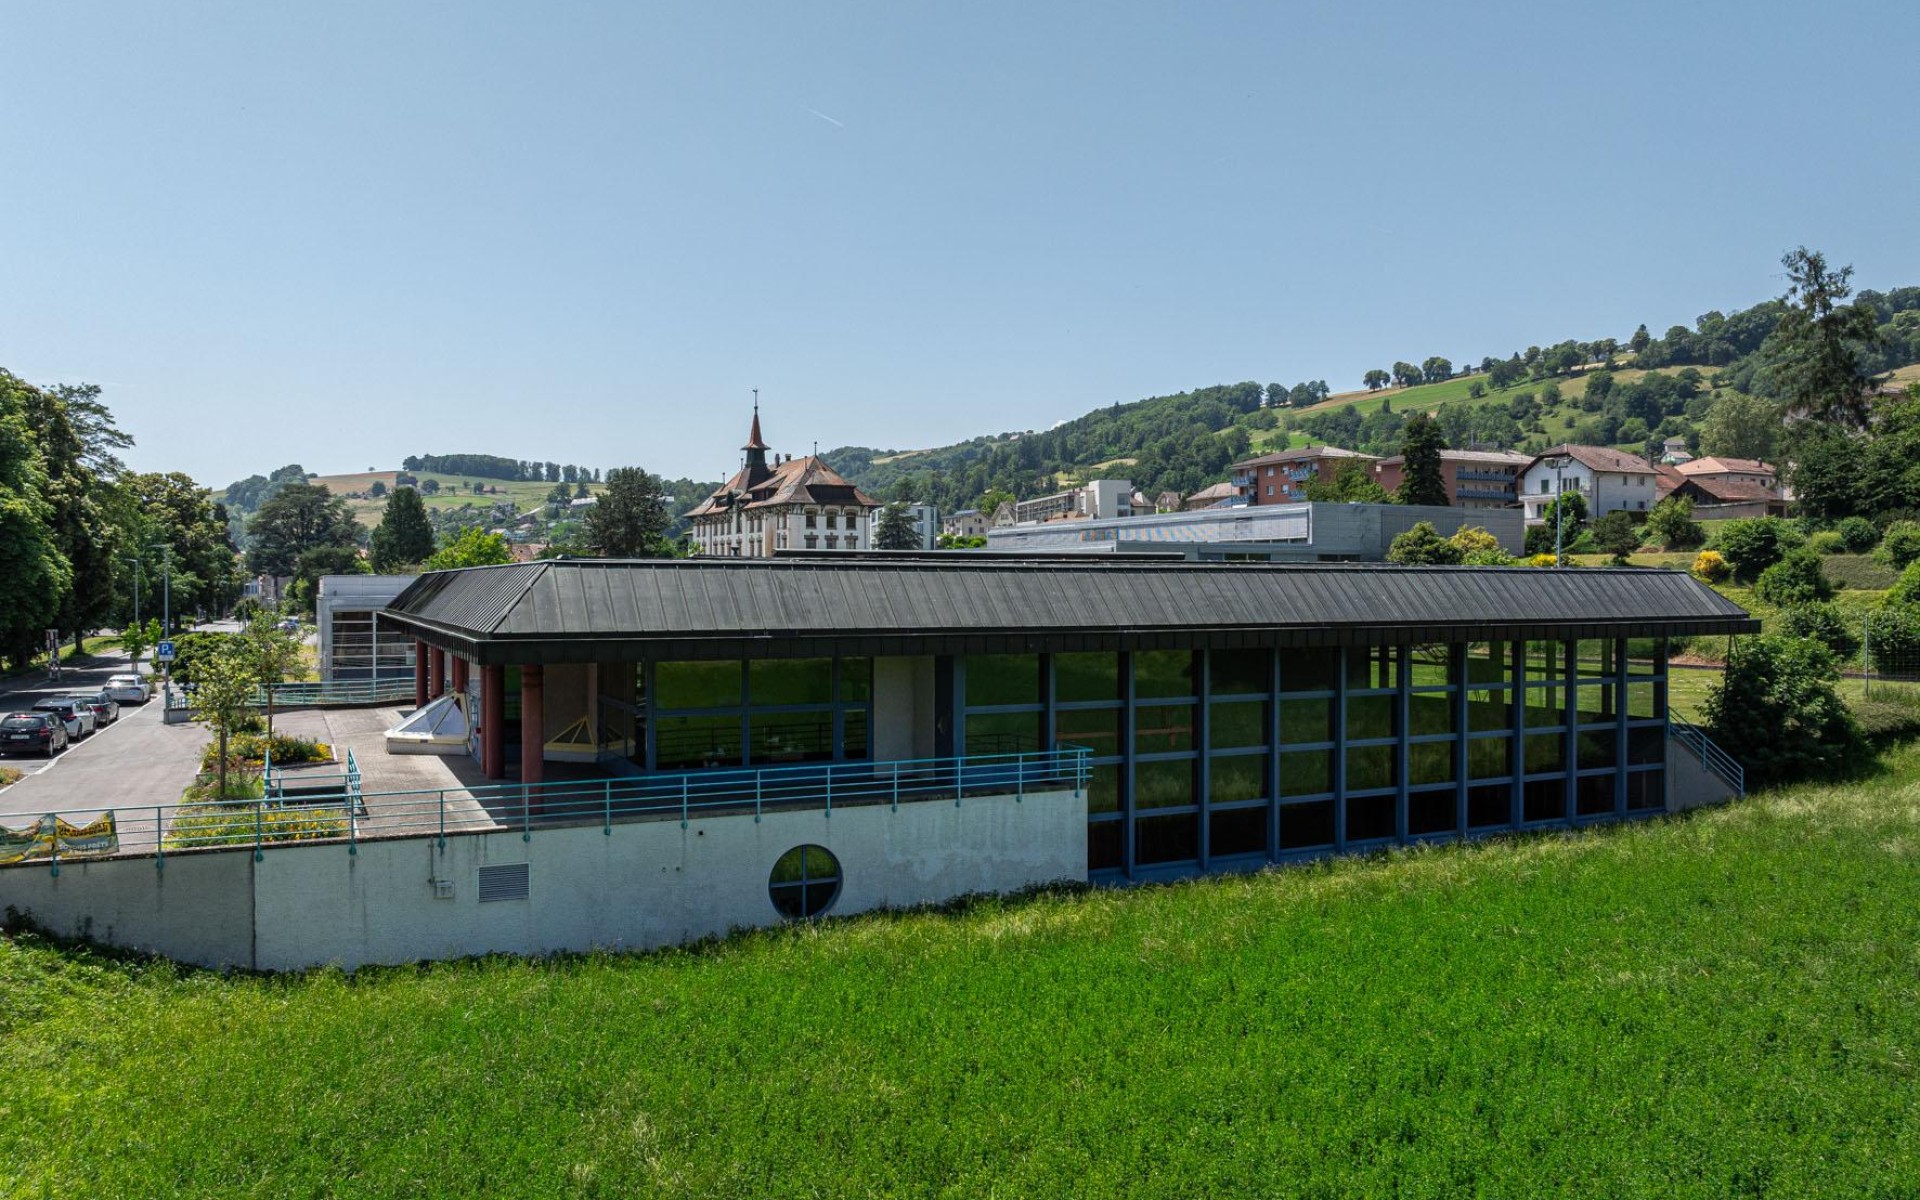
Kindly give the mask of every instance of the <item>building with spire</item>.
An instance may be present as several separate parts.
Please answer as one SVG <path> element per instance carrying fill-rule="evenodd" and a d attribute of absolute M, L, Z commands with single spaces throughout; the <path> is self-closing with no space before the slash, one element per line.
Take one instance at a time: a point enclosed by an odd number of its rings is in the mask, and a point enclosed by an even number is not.
<path fill-rule="evenodd" d="M 692 524 L 692 538 L 702 555 L 730 557 L 768 557 L 783 549 L 867 549 L 872 547 L 873 515 L 880 505 L 814 455 L 797 458 L 772 454 L 763 437 L 756 398 L 742 469 L 687 515 Z"/>

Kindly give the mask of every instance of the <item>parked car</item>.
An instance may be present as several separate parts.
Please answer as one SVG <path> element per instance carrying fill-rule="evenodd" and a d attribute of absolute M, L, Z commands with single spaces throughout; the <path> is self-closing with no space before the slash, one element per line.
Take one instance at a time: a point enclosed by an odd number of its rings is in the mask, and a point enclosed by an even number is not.
<path fill-rule="evenodd" d="M 289 617 L 281 620 L 278 625 L 282 631 L 290 633 L 298 633 L 301 627 L 298 619 Z"/>
<path fill-rule="evenodd" d="M 58 751 L 65 750 L 70 743 L 70 737 L 64 722 L 54 714 L 42 712 L 14 712 L 0 720 L 0 755 L 17 754 L 41 754 L 49 758 Z"/>
<path fill-rule="evenodd" d="M 33 710 L 53 714 L 64 724 L 70 739 L 77 740 L 93 734 L 97 727 L 97 720 L 91 707 L 68 698 L 52 698 L 39 701 L 33 705 Z"/>
<path fill-rule="evenodd" d="M 119 719 L 120 707 L 105 690 L 96 692 L 76 695 L 69 697 L 77 702 L 91 707 L 95 713 L 97 726 L 103 727 L 114 723 Z"/>
<path fill-rule="evenodd" d="M 151 690 L 146 681 L 136 674 L 113 675 L 108 679 L 104 692 L 118 704 L 145 704 L 151 697 Z"/>

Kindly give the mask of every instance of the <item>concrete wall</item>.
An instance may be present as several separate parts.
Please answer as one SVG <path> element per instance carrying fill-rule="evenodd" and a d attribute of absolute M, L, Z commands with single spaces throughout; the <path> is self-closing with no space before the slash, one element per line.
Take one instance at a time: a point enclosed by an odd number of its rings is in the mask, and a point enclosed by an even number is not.
<path fill-rule="evenodd" d="M 880 657 L 874 659 L 873 759 L 880 762 L 935 758 L 935 724 L 934 661 L 932 656 Z"/>
<path fill-rule="evenodd" d="M 450 837 L 443 852 L 432 838 L 364 842 L 353 855 L 341 844 L 273 848 L 256 864 L 250 849 L 170 856 L 161 871 L 150 858 L 63 863 L 56 879 L 45 865 L 0 869 L 0 909 L 16 907 L 53 932 L 158 953 L 198 965 L 285 970 L 329 963 L 349 967 L 486 953 L 655 947 L 779 921 L 766 887 L 778 856 L 799 844 L 821 844 L 838 856 L 844 881 L 831 915 L 943 901 L 962 895 L 1086 877 L 1085 797 L 1061 791 L 909 804 L 805 812 L 736 816 L 620 824 L 607 836 L 598 826 L 536 831 L 528 842 L 515 832 Z M 479 904 L 476 877 L 483 864 L 529 863 L 529 898 Z M 437 898 L 434 880 L 451 881 L 452 897 Z"/>

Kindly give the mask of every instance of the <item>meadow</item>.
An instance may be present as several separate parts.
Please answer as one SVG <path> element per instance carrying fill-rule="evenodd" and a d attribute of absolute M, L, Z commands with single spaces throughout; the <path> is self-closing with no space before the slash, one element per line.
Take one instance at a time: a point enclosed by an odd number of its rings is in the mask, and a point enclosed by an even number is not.
<path fill-rule="evenodd" d="M 433 479 L 440 487 L 435 494 L 422 493 L 422 501 L 428 509 L 451 511 L 470 504 L 484 511 L 496 503 L 511 502 L 517 512 L 525 512 L 542 506 L 555 484 L 543 482 L 511 481 L 428 472 L 414 473 L 421 482 Z M 368 529 L 378 525 L 384 514 L 386 498 L 367 495 L 375 481 L 383 483 L 390 492 L 399 472 L 387 470 L 315 477 L 310 482 L 328 487 L 335 496 L 343 497 L 352 516 Z M 475 480 L 500 491 L 476 496 L 470 486 Z M 589 484 L 590 492 L 597 494 L 604 489 L 599 485 Z"/>
<path fill-rule="evenodd" d="M 1721 809 L 1577 834 L 1511 838 L 1135 890 L 1055 892 L 753 933 L 686 950 L 256 977 L 219 975 L 14 936 L 0 941 L 0 1157 L 13 1195 L 378 1196 L 1891 1196 L 1912 1194 L 1920 1152 L 1920 751 L 1900 749 L 1866 781 L 1785 789 Z"/>

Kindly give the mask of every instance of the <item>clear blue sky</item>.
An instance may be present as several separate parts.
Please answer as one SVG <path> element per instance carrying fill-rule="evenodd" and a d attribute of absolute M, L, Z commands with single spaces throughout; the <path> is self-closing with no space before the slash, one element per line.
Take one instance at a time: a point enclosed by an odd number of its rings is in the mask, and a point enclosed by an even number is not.
<path fill-rule="evenodd" d="M 1340 391 L 1396 358 L 1473 359 L 1567 336 L 1622 336 L 1780 293 L 1779 254 L 1805 242 L 1877 288 L 1920 283 L 1920 149 L 1900 83 L 1920 50 L 1920 4 L 1090 4 L 34 4 L 0 0 L 0 156 L 0 364 L 35 382 L 96 381 L 137 442 L 139 469 L 184 469 L 211 486 L 294 460 L 320 472 L 394 466 L 405 453 L 471 451 L 715 478 L 734 467 L 756 386 L 776 450 L 858 443 L 899 449 L 1054 423 L 1097 406 L 1214 382 L 1327 379 Z"/>

